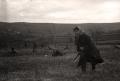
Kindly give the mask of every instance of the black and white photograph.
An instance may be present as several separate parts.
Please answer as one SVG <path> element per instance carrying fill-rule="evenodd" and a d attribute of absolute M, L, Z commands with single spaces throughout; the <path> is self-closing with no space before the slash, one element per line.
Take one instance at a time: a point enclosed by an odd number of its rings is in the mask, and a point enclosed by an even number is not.
<path fill-rule="evenodd" d="M 0 0 L 0 81 L 120 81 L 120 0 Z"/>

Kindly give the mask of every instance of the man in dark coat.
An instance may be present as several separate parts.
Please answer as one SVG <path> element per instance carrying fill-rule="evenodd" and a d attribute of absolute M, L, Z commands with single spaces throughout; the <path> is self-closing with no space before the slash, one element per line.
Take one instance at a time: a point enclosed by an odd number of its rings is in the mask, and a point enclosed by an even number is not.
<path fill-rule="evenodd" d="M 17 52 L 16 52 L 15 48 L 12 47 L 11 50 L 10 54 L 11 52 L 11 56 L 16 56 Z"/>
<path fill-rule="evenodd" d="M 75 43 L 77 50 L 78 54 L 77 57 L 80 55 L 79 61 L 77 67 L 81 66 L 82 71 L 84 71 L 85 73 L 86 69 L 86 63 L 90 62 L 89 63 L 92 65 L 92 69 L 94 72 L 96 64 L 104 62 L 103 61 L 103 59 L 101 58 L 99 50 L 97 48 L 94 43 L 89 36 L 82 31 L 77 27 L 76 28 L 75 27 L 73 31 L 75 32 Z"/>
<path fill-rule="evenodd" d="M 33 54 L 37 52 L 37 46 L 36 42 L 33 42 L 33 51 L 32 49 Z"/>

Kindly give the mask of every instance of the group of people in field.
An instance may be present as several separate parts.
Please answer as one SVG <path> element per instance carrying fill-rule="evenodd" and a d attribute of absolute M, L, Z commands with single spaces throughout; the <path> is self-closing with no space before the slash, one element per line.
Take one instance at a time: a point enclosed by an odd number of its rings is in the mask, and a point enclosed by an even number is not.
<path fill-rule="evenodd" d="M 37 45 L 34 41 L 32 44 L 32 52 L 33 54 L 37 52 L 37 49 L 36 51 L 37 47 Z M 17 52 L 14 47 L 12 47 L 10 52 L 11 56 L 16 56 L 17 54 Z M 27 43 L 26 41 L 24 46 L 25 46 L 26 49 L 27 45 Z"/>
<path fill-rule="evenodd" d="M 86 72 L 86 64 L 89 63 L 90 63 L 92 67 L 92 71 L 95 71 L 96 67 L 97 64 L 101 63 L 105 62 L 104 61 L 100 55 L 100 52 L 97 48 L 94 42 L 91 38 L 91 37 L 86 34 L 86 33 L 82 31 L 77 27 L 76 26 L 73 30 L 73 31 L 75 34 L 75 44 L 77 52 L 77 55 L 74 60 L 78 58 L 79 56 L 79 60 L 77 66 L 77 67 L 81 67 L 81 70 L 84 72 Z"/>
<path fill-rule="evenodd" d="M 77 62 L 77 67 L 81 67 L 81 70 L 84 72 L 86 72 L 87 66 L 86 68 L 87 64 L 87 62 L 88 64 L 89 62 L 92 67 L 92 71 L 95 71 L 96 67 L 96 65 L 104 62 L 103 58 L 101 57 L 100 52 L 97 48 L 95 43 L 89 35 L 88 35 L 77 27 L 76 26 L 73 30 L 73 31 L 75 35 L 75 44 L 77 52 L 77 55 L 74 59 L 74 60 L 79 59 L 78 64 Z M 48 48 L 52 50 L 53 50 L 53 55 L 51 56 L 57 56 L 57 55 L 61 56 L 63 54 L 61 53 L 60 52 L 60 51 L 56 49 Z M 36 48 L 36 44 L 34 42 L 33 44 L 33 53 L 34 53 Z"/>
<path fill-rule="evenodd" d="M 77 55 L 74 59 L 74 60 L 79 59 L 77 66 L 77 67 L 81 67 L 81 70 L 84 72 L 86 72 L 86 67 L 87 63 L 90 63 L 92 67 L 92 71 L 95 71 L 96 67 L 97 64 L 101 63 L 105 62 L 104 61 L 101 56 L 100 53 L 100 52 L 97 48 L 94 42 L 91 38 L 90 36 L 89 36 L 84 32 L 77 27 L 76 26 L 73 30 L 73 31 L 75 35 L 75 44 L 77 52 Z M 33 51 L 31 52 L 35 53 L 36 52 L 37 44 L 35 43 L 33 43 Z M 10 49 L 12 50 L 12 53 L 16 54 L 15 49 L 14 48 Z M 54 52 L 58 54 L 58 51 L 55 50 Z"/>

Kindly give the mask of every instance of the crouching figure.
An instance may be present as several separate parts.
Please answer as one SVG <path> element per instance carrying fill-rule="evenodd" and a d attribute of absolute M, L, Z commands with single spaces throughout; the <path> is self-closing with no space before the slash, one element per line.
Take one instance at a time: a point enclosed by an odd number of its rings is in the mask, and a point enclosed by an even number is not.
<path fill-rule="evenodd" d="M 81 67 L 81 70 L 84 72 L 86 72 L 86 64 L 89 63 L 90 63 L 92 67 L 92 71 L 95 71 L 96 67 L 97 64 L 101 63 L 105 62 L 104 61 L 100 55 L 100 52 L 97 48 L 95 44 L 90 37 L 91 36 L 89 36 L 82 31 L 77 27 L 75 28 L 73 29 L 75 30 L 73 30 L 75 34 L 75 43 L 78 54 L 76 57 L 80 56 L 77 66 L 77 67 Z"/>

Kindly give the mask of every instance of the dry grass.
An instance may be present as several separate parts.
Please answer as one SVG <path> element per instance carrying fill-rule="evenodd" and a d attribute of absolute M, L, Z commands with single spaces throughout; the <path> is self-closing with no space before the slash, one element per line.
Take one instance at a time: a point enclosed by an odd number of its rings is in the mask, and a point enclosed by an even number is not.
<path fill-rule="evenodd" d="M 120 81 L 120 58 L 119 60 L 120 54 L 120 50 L 115 49 L 111 47 L 110 48 L 106 48 L 102 49 L 104 47 L 100 47 L 101 51 L 102 55 L 105 60 L 105 63 L 97 66 L 96 72 L 91 72 L 89 68 L 88 70 L 87 68 L 88 72 L 84 73 L 81 72 L 80 68 L 76 68 L 76 63 L 73 62 L 73 57 L 76 55 L 71 53 L 63 56 L 55 57 L 48 56 L 46 57 L 42 55 L 41 56 L 39 52 L 38 54 L 33 56 L 28 54 L 24 56 L 22 56 L 23 54 L 19 56 L 15 57 L 1 57 L 0 60 L 0 70 L 1 72 L 0 77 L 0 81 Z M 28 51 L 20 50 L 19 53 L 25 53 Z M 89 64 L 88 67 L 90 67 Z"/>

